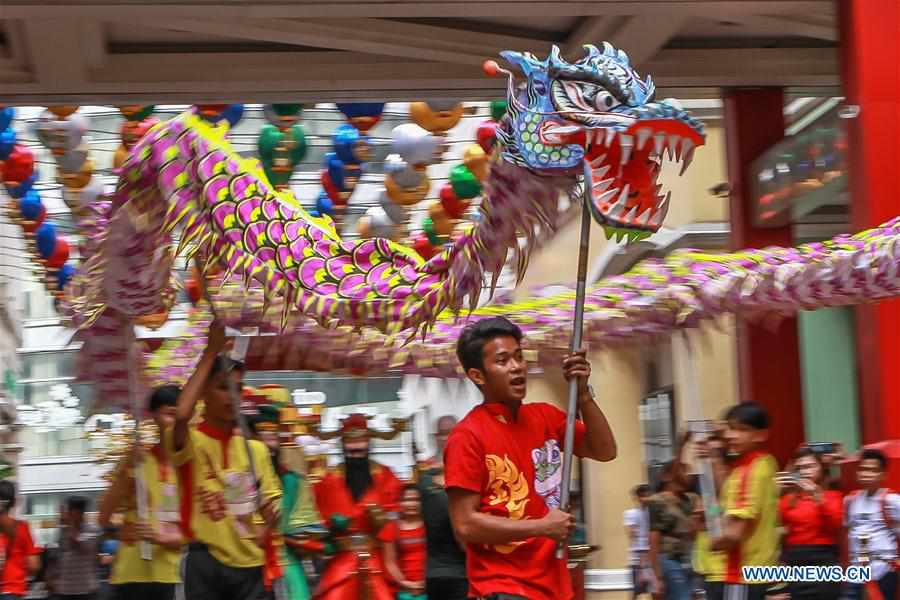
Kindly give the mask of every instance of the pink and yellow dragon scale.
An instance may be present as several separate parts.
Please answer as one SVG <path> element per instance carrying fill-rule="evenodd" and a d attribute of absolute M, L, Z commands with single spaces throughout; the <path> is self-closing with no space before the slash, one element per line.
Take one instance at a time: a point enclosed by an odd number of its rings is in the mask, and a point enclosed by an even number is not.
<path fill-rule="evenodd" d="M 498 133 L 499 149 L 485 188 L 481 219 L 426 263 L 414 251 L 387 240 L 341 241 L 329 219 L 311 217 L 289 193 L 275 191 L 256 162 L 238 156 L 224 137 L 224 131 L 189 112 L 153 128 L 132 150 L 123 167 L 111 209 L 103 251 L 89 259 L 71 287 L 73 318 L 85 331 L 86 357 L 90 357 L 91 326 L 104 322 L 106 338 L 118 323 L 122 333 L 135 319 L 166 312 L 174 299 L 171 274 L 175 255 L 199 253 L 207 270 L 214 266 L 224 271 L 223 280 L 240 279 L 249 291 L 243 304 L 281 304 L 281 326 L 297 313 L 324 325 L 344 325 L 395 334 L 429 329 L 443 312 L 454 313 L 477 306 L 486 274 L 498 275 L 511 251 L 523 266 L 529 251 L 554 234 L 559 218 L 559 196 L 574 189 L 584 161 L 591 162 L 592 213 L 609 231 L 637 239 L 659 229 L 670 199 L 661 195 L 656 181 L 661 162 L 667 157 L 688 163 L 695 147 L 703 143 L 703 127 L 672 101 L 657 102 L 652 81 L 639 78 L 624 53 L 605 43 L 602 50 L 588 45 L 586 55 L 574 64 L 563 60 L 556 49 L 543 62 L 530 54 L 502 53 L 527 76 L 523 86 L 509 88 L 509 111 Z M 179 249 L 172 251 L 172 235 L 176 228 L 182 233 Z M 107 403 L 121 402 L 111 394 L 102 396 Z"/>

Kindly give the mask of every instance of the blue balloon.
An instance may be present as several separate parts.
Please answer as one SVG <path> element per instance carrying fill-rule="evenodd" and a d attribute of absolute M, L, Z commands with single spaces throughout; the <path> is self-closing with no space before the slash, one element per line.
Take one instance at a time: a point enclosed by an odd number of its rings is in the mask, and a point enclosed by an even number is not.
<path fill-rule="evenodd" d="M 334 210 L 333 202 L 326 193 L 322 192 L 317 199 L 316 204 L 316 211 L 321 215 L 332 215 Z"/>
<path fill-rule="evenodd" d="M 354 151 L 357 144 L 361 141 L 365 142 L 365 139 L 356 128 L 348 124 L 341 124 L 335 131 L 333 135 L 333 144 L 337 155 L 344 163 L 359 163 L 360 161 L 355 155 Z"/>
<path fill-rule="evenodd" d="M 383 111 L 385 103 L 369 103 L 362 102 L 358 103 L 337 103 L 337 107 L 340 112 L 344 114 L 346 118 L 350 119 L 355 117 L 368 116 L 373 117 L 380 116 Z"/>
<path fill-rule="evenodd" d="M 26 193 L 31 190 L 33 186 L 39 179 L 39 174 L 36 168 L 31 176 L 23 182 L 17 184 L 5 186 L 8 194 L 13 198 L 18 199 L 23 198 Z"/>
<path fill-rule="evenodd" d="M 0 107 L 0 130 L 5 130 L 9 128 L 15 116 L 15 109 L 12 107 Z"/>
<path fill-rule="evenodd" d="M 342 161 L 336 157 L 335 153 L 327 153 L 325 157 L 325 165 L 329 176 L 332 182 L 338 190 L 346 192 L 344 178 L 344 165 Z"/>
<path fill-rule="evenodd" d="M 57 235 L 55 226 L 51 223 L 45 222 L 36 230 L 35 235 L 36 245 L 41 256 L 46 259 L 52 255 L 56 246 Z"/>
<path fill-rule="evenodd" d="M 244 104 L 231 104 L 223 111 L 222 115 L 229 123 L 230 127 L 235 127 L 242 118 L 244 111 Z"/>
<path fill-rule="evenodd" d="M 8 127 L 0 133 L 0 160 L 6 160 L 11 153 L 16 143 L 16 134 L 14 130 Z"/>
<path fill-rule="evenodd" d="M 62 290 L 64 287 L 74 275 L 76 270 L 74 266 L 69 263 L 65 263 L 59 270 L 57 274 L 58 284 L 58 289 Z"/>
<path fill-rule="evenodd" d="M 40 214 L 43 205 L 38 191 L 31 188 L 20 201 L 19 206 L 22 217 L 27 220 L 32 221 L 36 220 Z"/>

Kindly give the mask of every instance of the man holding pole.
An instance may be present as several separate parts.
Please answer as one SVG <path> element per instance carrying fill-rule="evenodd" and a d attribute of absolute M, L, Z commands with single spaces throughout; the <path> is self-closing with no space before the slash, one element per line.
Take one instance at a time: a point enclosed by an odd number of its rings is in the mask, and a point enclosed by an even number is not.
<path fill-rule="evenodd" d="M 226 339 L 224 328 L 215 321 L 210 327 L 207 347 L 178 399 L 174 425 L 165 432 L 165 446 L 173 464 L 179 467 L 182 505 L 182 520 L 190 543 L 182 567 L 185 596 L 191 600 L 259 600 L 263 594 L 264 532 L 257 529 L 257 517 L 261 516 L 269 529 L 277 526 L 282 492 L 270 460 L 268 449 L 259 441 L 245 439 L 234 430 L 238 426 L 241 377 L 243 368 L 221 355 L 225 349 Z M 197 402 L 202 397 L 205 403 L 203 419 L 197 426 L 191 424 Z"/>
<path fill-rule="evenodd" d="M 456 352 L 469 379 L 481 390 L 485 401 L 473 410 L 452 430 L 445 451 L 446 482 L 451 520 L 458 539 L 466 544 L 470 597 L 497 600 L 569 600 L 574 596 L 565 558 L 557 553 L 558 544 L 565 544 L 575 524 L 572 516 L 561 509 L 563 474 L 566 413 L 547 403 L 522 404 L 526 394 L 527 366 L 521 349 L 522 331 L 506 318 L 498 317 L 478 321 L 461 333 Z M 606 419 L 596 403 L 587 380 L 591 371 L 583 350 L 565 356 L 562 366 L 565 378 L 577 383 L 577 408 L 584 419 L 574 423 L 574 452 L 577 456 L 608 462 L 616 457 L 616 443 Z"/>

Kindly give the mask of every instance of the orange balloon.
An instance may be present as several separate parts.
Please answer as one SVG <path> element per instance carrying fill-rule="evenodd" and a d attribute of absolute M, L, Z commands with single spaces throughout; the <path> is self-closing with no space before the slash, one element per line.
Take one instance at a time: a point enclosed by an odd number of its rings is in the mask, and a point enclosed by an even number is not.
<path fill-rule="evenodd" d="M 429 205 L 429 215 L 432 220 L 434 231 L 438 236 L 448 236 L 453 230 L 455 225 L 454 220 L 449 217 L 444 210 L 440 202 L 435 202 Z"/>
<path fill-rule="evenodd" d="M 357 232 L 361 238 L 367 238 L 372 237 L 371 230 L 371 225 L 368 216 L 364 216 L 359 218 L 357 222 L 356 227 Z"/>
<path fill-rule="evenodd" d="M 64 187 L 75 190 L 80 190 L 87 186 L 92 177 L 94 169 L 94 164 L 92 160 L 88 159 L 77 173 L 70 174 L 64 173 L 58 168 L 58 179 Z"/>
<path fill-rule="evenodd" d="M 403 188 L 394 181 L 393 177 L 389 175 L 385 175 L 384 180 L 385 189 L 387 194 L 392 201 L 401 206 L 412 206 L 422 201 L 427 195 L 430 189 L 430 181 L 427 177 L 423 177 L 422 181 L 417 188 Z"/>
<path fill-rule="evenodd" d="M 139 317 L 135 320 L 136 324 L 146 327 L 152 330 L 156 330 L 164 325 L 168 319 L 168 311 Z"/>
<path fill-rule="evenodd" d="M 47 110 L 62 120 L 73 114 L 80 108 L 74 105 L 57 105 L 55 106 L 49 106 Z"/>
<path fill-rule="evenodd" d="M 463 158 L 464 163 L 478 180 L 482 182 L 487 178 L 490 168 L 490 158 L 478 144 L 473 144 L 465 150 Z"/>
<path fill-rule="evenodd" d="M 464 108 L 461 102 L 457 104 L 450 110 L 439 111 L 434 110 L 427 102 L 414 102 L 410 104 L 409 114 L 412 121 L 424 129 L 430 132 L 442 132 L 447 131 L 455 126 L 461 119 L 464 113 Z"/>
<path fill-rule="evenodd" d="M 116 151 L 113 158 L 113 167 L 117 169 L 122 167 L 129 154 L 129 150 L 123 145 L 120 145 Z"/>

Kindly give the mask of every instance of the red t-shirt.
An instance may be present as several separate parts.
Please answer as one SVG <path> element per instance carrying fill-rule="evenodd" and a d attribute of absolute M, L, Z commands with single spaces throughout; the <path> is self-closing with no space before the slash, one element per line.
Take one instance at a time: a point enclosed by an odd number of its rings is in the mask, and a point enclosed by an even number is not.
<path fill-rule="evenodd" d="M 787 534 L 784 541 L 784 545 L 833 545 L 838 543 L 838 538 L 841 531 L 843 518 L 843 504 L 841 492 L 836 491 L 824 491 L 821 504 L 816 503 L 814 499 L 808 495 L 791 493 L 785 495 L 780 499 L 779 507 L 782 523 L 786 530 Z"/>
<path fill-rule="evenodd" d="M 396 549 L 398 566 L 405 579 L 412 582 L 421 582 L 425 580 L 425 569 L 427 556 L 426 537 L 426 531 L 424 525 L 411 529 L 403 529 L 395 522 L 391 522 L 384 527 L 379 536 L 383 541 L 394 542 Z"/>
<path fill-rule="evenodd" d="M 28 524 L 24 521 L 17 521 L 14 539 L 11 546 L 8 536 L 4 533 L 0 534 L 0 551 L 5 557 L 5 563 L 2 581 L 2 593 L 24 596 L 27 592 L 27 569 L 26 560 L 28 556 L 38 555 L 39 551 L 34 545 Z"/>
<path fill-rule="evenodd" d="M 562 475 L 562 458 L 566 417 L 564 412 L 547 403 L 522 404 L 515 422 L 506 406 L 491 403 L 477 406 L 454 428 L 448 439 L 445 451 L 445 472 L 446 488 L 460 488 L 481 494 L 481 512 L 513 519 L 538 519 L 559 506 Z M 556 544 L 552 539 L 540 537 L 505 545 L 467 544 L 467 573 L 470 584 L 470 595 L 482 597 L 496 592 L 520 595 L 531 600 L 570 600 L 573 593 L 566 560 L 558 560 L 555 555 Z M 585 433 L 585 424 L 576 421 L 576 447 Z"/>

